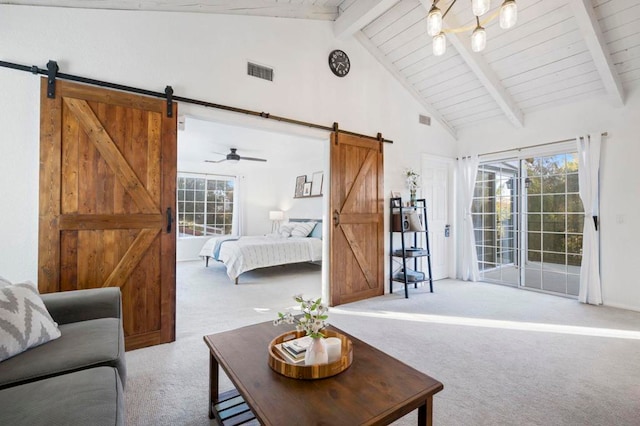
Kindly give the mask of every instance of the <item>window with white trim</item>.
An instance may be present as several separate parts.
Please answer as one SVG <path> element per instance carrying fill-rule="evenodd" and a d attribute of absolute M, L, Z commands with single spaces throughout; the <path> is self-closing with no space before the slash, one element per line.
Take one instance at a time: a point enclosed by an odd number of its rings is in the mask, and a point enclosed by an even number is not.
<path fill-rule="evenodd" d="M 234 210 L 234 199 L 235 181 L 234 177 L 214 175 L 201 175 L 185 173 L 178 173 L 177 196 L 178 224 L 179 238 L 203 236 L 228 235 L 232 233 L 232 229 Z"/>

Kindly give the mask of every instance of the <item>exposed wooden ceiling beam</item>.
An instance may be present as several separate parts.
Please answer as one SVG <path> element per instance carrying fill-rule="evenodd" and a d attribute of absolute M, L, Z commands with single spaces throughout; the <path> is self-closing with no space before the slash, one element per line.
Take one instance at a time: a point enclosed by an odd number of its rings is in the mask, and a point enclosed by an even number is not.
<path fill-rule="evenodd" d="M 472 51 L 470 37 L 462 37 L 455 33 L 447 33 L 446 37 L 483 85 L 502 110 L 507 117 L 515 126 L 520 128 L 524 127 L 524 114 L 513 99 L 505 89 L 495 73 L 490 67 L 482 55 Z M 445 26 L 451 28 L 461 27 L 452 14 L 448 14 L 444 22 Z M 419 0 L 424 8 L 429 11 L 432 4 L 432 0 Z"/>
<path fill-rule="evenodd" d="M 612 61 L 610 53 L 597 19 L 591 0 L 572 0 L 571 5 L 575 17 L 585 41 L 588 47 L 609 98 L 613 106 L 620 107 L 624 105 L 624 90 L 618 73 Z"/>
<path fill-rule="evenodd" d="M 334 23 L 334 35 L 338 38 L 346 38 L 355 34 L 398 2 L 400 0 L 356 0 L 345 12 L 341 13 Z"/>
<path fill-rule="evenodd" d="M 441 115 L 407 80 L 397 69 L 391 62 L 371 41 L 361 30 L 353 35 L 369 52 L 373 56 L 377 59 L 380 64 L 384 66 L 401 85 L 424 107 L 426 112 L 448 132 L 453 138 L 457 140 L 457 136 L 455 131 L 452 127 Z"/>
<path fill-rule="evenodd" d="M 20 5 L 62 7 L 70 7 L 92 9 L 137 10 L 185 12 L 195 12 L 225 14 L 264 16 L 324 20 L 335 20 L 338 15 L 338 8 L 333 6 L 328 7 L 304 4 L 283 3 L 270 0 L 200 0 L 192 2 L 169 0 L 139 0 L 135 1 L 127 0 L 12 0 L 0 2 Z"/>

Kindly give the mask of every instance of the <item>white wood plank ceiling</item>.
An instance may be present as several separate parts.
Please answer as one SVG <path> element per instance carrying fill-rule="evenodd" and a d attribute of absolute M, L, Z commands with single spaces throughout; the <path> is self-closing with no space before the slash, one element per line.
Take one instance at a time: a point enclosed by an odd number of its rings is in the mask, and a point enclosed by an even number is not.
<path fill-rule="evenodd" d="M 505 31 L 499 27 L 497 19 L 485 25 L 488 40 L 486 49 L 480 53 L 471 52 L 469 40 L 471 31 L 447 34 L 447 52 L 441 57 L 433 56 L 431 39 L 426 32 L 426 19 L 432 0 L 201 0 L 194 2 L 179 0 L 0 0 L 0 3 L 70 7 L 176 11 L 251 15 L 330 20 L 334 21 L 334 32 L 339 38 L 355 37 L 424 106 L 426 113 L 444 126 L 455 136 L 457 130 L 486 120 L 507 119 L 515 126 L 525 126 L 527 114 L 536 110 L 599 96 L 616 107 L 624 104 L 625 93 L 640 86 L 640 0 L 516 0 L 518 7 L 518 21 L 515 27 Z M 444 20 L 446 28 L 465 26 L 474 23 L 468 1 L 463 0 L 456 3 Z M 502 0 L 493 0 L 490 15 L 500 7 Z M 440 0 L 439 6 L 443 11 L 452 0 Z"/>

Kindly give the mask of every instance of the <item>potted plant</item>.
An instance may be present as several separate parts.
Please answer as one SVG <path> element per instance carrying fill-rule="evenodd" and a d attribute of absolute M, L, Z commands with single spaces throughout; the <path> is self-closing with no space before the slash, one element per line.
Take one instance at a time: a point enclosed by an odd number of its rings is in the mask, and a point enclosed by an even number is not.
<path fill-rule="evenodd" d="M 404 173 L 407 186 L 410 191 L 410 201 L 411 205 L 415 205 L 416 197 L 416 189 L 419 188 L 420 179 L 420 175 L 415 171 L 411 168 L 407 168 Z"/>
<path fill-rule="evenodd" d="M 294 300 L 300 304 L 302 315 L 294 315 L 290 312 L 284 313 L 278 312 L 278 318 L 273 322 L 276 326 L 284 323 L 289 324 L 294 324 L 297 331 L 306 333 L 305 335 L 311 337 L 311 342 L 305 353 L 305 365 L 324 364 L 328 364 L 328 354 L 322 330 L 328 325 L 326 322 L 327 318 L 328 306 L 322 303 L 322 299 L 306 299 L 300 294 L 294 296 Z"/>

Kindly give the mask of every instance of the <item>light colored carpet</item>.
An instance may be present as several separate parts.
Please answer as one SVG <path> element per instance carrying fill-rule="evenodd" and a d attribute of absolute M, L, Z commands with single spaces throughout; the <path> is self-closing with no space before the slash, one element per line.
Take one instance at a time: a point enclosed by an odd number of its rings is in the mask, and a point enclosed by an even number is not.
<path fill-rule="evenodd" d="M 426 288 L 411 289 L 409 300 L 397 293 L 333 308 L 330 312 L 331 323 L 443 382 L 445 389 L 434 398 L 434 422 L 440 425 L 640 425 L 640 313 L 580 304 L 574 300 L 496 285 L 445 280 L 434 283 L 435 294 L 430 294 Z M 202 339 L 205 335 L 275 318 L 277 311 L 296 304 L 290 299 L 295 292 L 315 297 L 320 294 L 319 268 L 312 265 L 300 265 L 257 271 L 243 275 L 237 287 L 229 281 L 219 264 L 205 269 L 202 262 L 187 262 L 178 264 L 177 313 L 177 342 L 127 353 L 128 381 L 125 395 L 128 425 L 211 425 L 207 415 L 208 385 L 208 351 Z M 412 413 L 395 423 L 402 426 L 416 424 L 416 413 Z M 230 389 L 231 383 L 222 375 L 221 390 Z"/>

